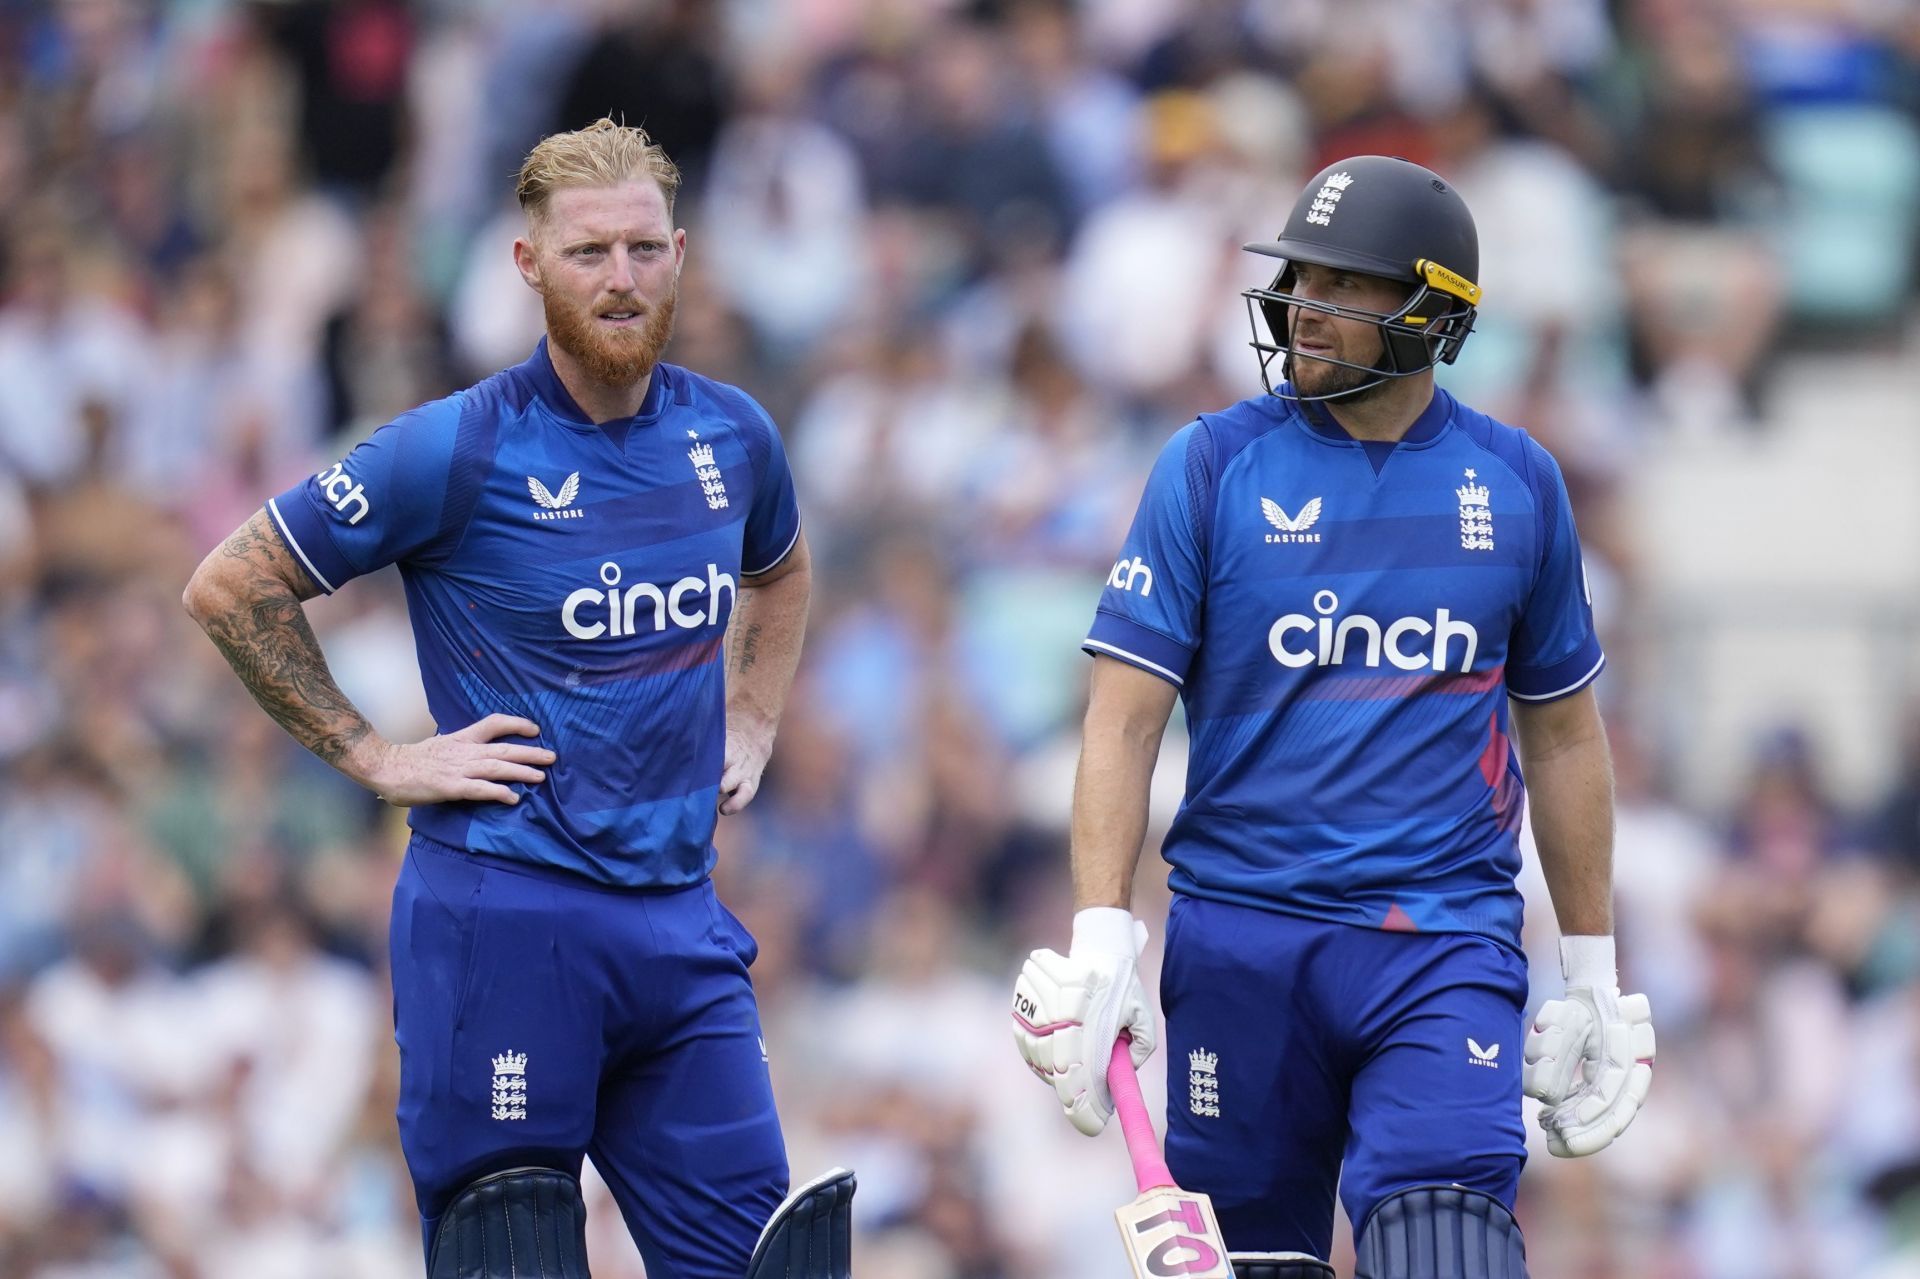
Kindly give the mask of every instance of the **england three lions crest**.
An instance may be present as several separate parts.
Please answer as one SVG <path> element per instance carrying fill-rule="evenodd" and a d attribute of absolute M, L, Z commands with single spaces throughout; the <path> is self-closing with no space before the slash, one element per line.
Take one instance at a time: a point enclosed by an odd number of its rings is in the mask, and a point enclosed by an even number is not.
<path fill-rule="evenodd" d="M 1221 1116 L 1219 1082 L 1217 1072 L 1218 1054 L 1203 1048 L 1197 1048 L 1189 1053 L 1189 1110 L 1195 1117 L 1216 1118 Z"/>
<path fill-rule="evenodd" d="M 1351 175 L 1343 171 L 1330 175 L 1318 191 L 1305 219 L 1308 223 L 1324 227 L 1330 226 L 1333 215 L 1337 212 L 1340 202 L 1354 180 Z"/>
<path fill-rule="evenodd" d="M 1456 489 L 1459 505 L 1460 536 L 1462 549 L 1477 551 L 1490 551 L 1494 549 L 1493 519 L 1490 507 L 1490 492 L 1487 486 L 1475 483 L 1477 472 L 1472 468 L 1465 468 L 1464 475 L 1467 483 Z"/>
<path fill-rule="evenodd" d="M 492 1058 L 493 1074 L 491 1094 L 491 1118 L 500 1121 L 519 1121 L 527 1119 L 527 1070 L 528 1054 L 509 1050 Z"/>
<path fill-rule="evenodd" d="M 699 481 L 708 507 L 715 510 L 726 508 L 730 504 L 721 472 L 715 463 L 714 450 L 710 444 L 700 443 L 698 432 L 690 429 L 687 436 L 697 442 L 686 453 L 694 467 L 696 477 Z"/>

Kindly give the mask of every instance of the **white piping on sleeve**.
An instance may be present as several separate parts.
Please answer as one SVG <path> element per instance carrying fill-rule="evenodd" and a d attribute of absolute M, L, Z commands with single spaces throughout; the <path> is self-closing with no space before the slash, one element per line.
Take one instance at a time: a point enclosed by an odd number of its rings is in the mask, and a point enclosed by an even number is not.
<path fill-rule="evenodd" d="M 1178 687 L 1184 687 L 1183 678 L 1167 668 L 1121 648 L 1104 642 L 1089 638 L 1083 641 L 1083 647 L 1096 649 L 1127 661 L 1164 677 Z"/>
<path fill-rule="evenodd" d="M 311 576 L 329 595 L 337 589 L 320 572 L 292 534 L 277 507 L 277 499 L 269 497 L 267 505 L 269 512 L 282 536 Z"/>
<path fill-rule="evenodd" d="M 801 534 L 801 529 L 797 523 L 793 537 L 784 549 L 769 563 L 763 567 L 751 570 L 742 569 L 742 575 L 747 577 L 758 576 L 770 571 L 784 561 L 797 544 Z"/>
<path fill-rule="evenodd" d="M 1509 696 L 1519 700 L 1534 702 L 1550 701 L 1576 691 L 1593 680 L 1605 665 L 1606 658 L 1604 652 L 1593 668 L 1579 679 L 1560 689 L 1541 694 L 1523 694 L 1508 688 Z"/>

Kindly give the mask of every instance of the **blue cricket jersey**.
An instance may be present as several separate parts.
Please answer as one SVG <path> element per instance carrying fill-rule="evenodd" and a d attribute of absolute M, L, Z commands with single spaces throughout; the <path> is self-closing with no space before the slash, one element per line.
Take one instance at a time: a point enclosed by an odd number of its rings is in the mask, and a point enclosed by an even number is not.
<path fill-rule="evenodd" d="M 1192 743 L 1185 798 L 1163 846 L 1177 892 L 1376 928 L 1473 932 L 1518 947 L 1522 902 L 1514 887 L 1525 790 L 1509 739 L 1508 697 L 1547 702 L 1586 687 L 1605 663 L 1594 629 L 1574 523 L 1558 465 L 1537 442 L 1440 391 L 1398 445 L 1369 445 L 1351 438 L 1326 414 L 1265 394 L 1183 427 L 1161 452 L 1084 646 L 1160 675 L 1180 688 Z"/>
<path fill-rule="evenodd" d="M 742 578 L 777 566 L 799 539 L 799 520 L 785 449 L 768 415 L 745 393 L 673 365 L 658 364 L 638 415 L 598 426 L 570 398 L 554 371 L 544 341 L 528 361 L 385 425 L 338 463 L 271 500 L 267 509 L 288 546 L 325 592 L 391 562 L 400 565 L 428 703 L 441 732 L 454 731 L 498 711 L 531 719 L 558 760 L 516 805 L 464 802 L 414 807 L 408 817 L 413 829 L 454 847 L 562 869 L 612 885 L 667 888 L 701 882 L 713 865 L 712 837 L 724 748 L 724 636 Z"/>

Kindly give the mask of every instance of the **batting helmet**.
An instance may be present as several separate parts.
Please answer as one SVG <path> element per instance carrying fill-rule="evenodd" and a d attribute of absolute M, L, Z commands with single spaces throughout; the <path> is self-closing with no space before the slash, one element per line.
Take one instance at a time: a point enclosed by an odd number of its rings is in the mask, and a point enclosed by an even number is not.
<path fill-rule="evenodd" d="M 1272 286 L 1245 290 L 1264 383 L 1270 393 L 1294 399 L 1330 399 L 1355 394 L 1391 379 L 1414 375 L 1455 359 L 1471 329 L 1480 297 L 1477 232 L 1469 209 L 1452 186 L 1428 169 L 1398 157 L 1367 155 L 1348 158 L 1324 169 L 1306 185 L 1277 240 L 1245 245 L 1246 250 L 1284 260 Z M 1282 377 L 1292 378 L 1292 315 L 1294 306 L 1378 325 L 1386 347 L 1379 362 L 1369 367 L 1323 356 L 1312 357 L 1376 375 L 1360 385 L 1316 397 L 1277 389 L 1269 368 L 1275 357 L 1283 357 Z M 1293 296 L 1293 263 L 1306 263 L 1408 282 L 1407 300 L 1393 312 L 1374 312 Z"/>

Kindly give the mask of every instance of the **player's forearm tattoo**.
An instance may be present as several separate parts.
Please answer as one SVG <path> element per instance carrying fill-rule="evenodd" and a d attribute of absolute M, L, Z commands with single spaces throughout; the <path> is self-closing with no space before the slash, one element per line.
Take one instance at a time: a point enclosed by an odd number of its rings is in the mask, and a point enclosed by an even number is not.
<path fill-rule="evenodd" d="M 762 624 L 751 623 L 744 626 L 739 633 L 736 648 L 736 671 L 743 673 L 753 667 L 758 659 L 758 643 L 763 630 Z"/>
<path fill-rule="evenodd" d="M 336 685 L 302 607 L 302 599 L 274 567 L 287 554 L 261 513 L 222 545 L 219 555 L 244 567 L 229 576 L 236 598 L 234 607 L 200 618 L 207 633 L 262 708 L 300 742 L 329 764 L 339 765 L 354 746 L 372 732 L 371 726 Z"/>

